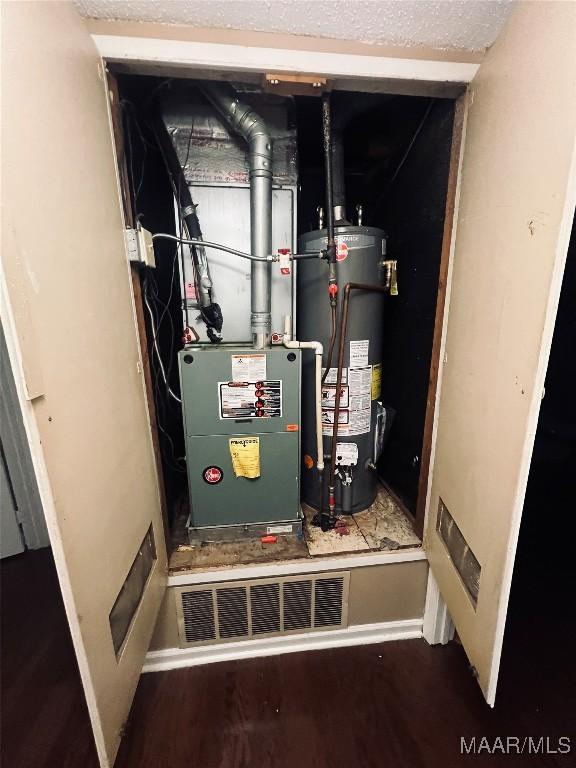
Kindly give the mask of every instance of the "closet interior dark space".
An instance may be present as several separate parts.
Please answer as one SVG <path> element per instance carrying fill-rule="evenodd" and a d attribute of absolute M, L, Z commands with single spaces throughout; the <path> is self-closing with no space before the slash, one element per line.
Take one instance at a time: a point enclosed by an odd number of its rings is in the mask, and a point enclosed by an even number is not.
<path fill-rule="evenodd" d="M 440 332 L 437 308 L 455 104 L 454 100 L 342 91 L 332 93 L 333 131 L 342 140 L 347 219 L 383 229 L 387 236 L 387 258 L 398 260 L 398 295 L 386 301 L 382 366 L 382 398 L 393 419 L 378 467 L 379 476 L 412 515 L 416 514 L 419 494 L 425 493 L 421 465 L 427 407 L 435 392 L 428 394 L 434 336 Z M 157 242 L 156 270 L 142 270 L 142 290 L 146 305 L 146 319 L 166 495 L 171 515 L 186 490 L 182 422 L 178 405 L 167 393 L 152 345 L 157 342 L 172 391 L 179 391 L 177 366 L 171 362 L 181 346 L 182 290 L 175 243 Z M 202 103 L 203 96 L 194 81 L 117 74 L 123 119 L 129 184 L 138 222 L 149 231 L 178 234 L 172 191 L 152 126 L 154 111 L 164 98 Z M 318 208 L 323 206 L 325 197 L 322 157 L 322 99 L 311 96 L 277 96 L 252 85 L 258 104 L 285 103 L 290 128 L 297 136 L 297 236 L 318 228 Z M 197 212 L 202 226 L 201 205 Z"/>

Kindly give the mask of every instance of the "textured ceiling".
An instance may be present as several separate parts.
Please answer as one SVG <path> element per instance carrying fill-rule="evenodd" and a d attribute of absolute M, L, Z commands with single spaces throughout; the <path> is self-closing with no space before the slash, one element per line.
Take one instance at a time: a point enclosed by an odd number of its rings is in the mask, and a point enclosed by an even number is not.
<path fill-rule="evenodd" d="M 157 22 L 169 24 L 185 24 L 193 26 L 284 33 L 341 39 L 406 47 L 415 46 L 481 51 L 493 43 L 511 10 L 514 0 L 73 0 L 83 16 L 102 19 Z"/>

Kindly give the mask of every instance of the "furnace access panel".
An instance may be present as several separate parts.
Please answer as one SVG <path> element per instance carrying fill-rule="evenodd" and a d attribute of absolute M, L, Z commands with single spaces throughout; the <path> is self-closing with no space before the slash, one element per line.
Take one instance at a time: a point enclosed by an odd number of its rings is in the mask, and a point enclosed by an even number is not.
<path fill-rule="evenodd" d="M 191 530 L 228 526 L 244 528 L 255 535 L 298 532 L 300 524 L 299 488 L 300 460 L 300 400 L 301 354 L 299 350 L 289 350 L 280 346 L 259 351 L 247 346 L 221 344 L 188 346 L 179 353 L 179 361 L 186 444 L 186 453 L 191 509 Z"/>

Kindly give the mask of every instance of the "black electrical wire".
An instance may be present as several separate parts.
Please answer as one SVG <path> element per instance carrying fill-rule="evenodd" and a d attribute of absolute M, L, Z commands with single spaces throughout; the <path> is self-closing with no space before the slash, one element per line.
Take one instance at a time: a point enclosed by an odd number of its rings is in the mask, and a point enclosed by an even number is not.
<path fill-rule="evenodd" d="M 131 184 L 133 195 L 133 208 L 136 221 L 139 217 L 138 204 L 138 200 L 143 184 L 145 173 L 147 156 L 148 152 L 147 145 L 142 134 L 137 118 L 131 116 L 130 111 L 127 107 L 132 106 L 131 102 L 126 101 L 122 101 L 121 105 L 124 110 L 124 114 L 126 118 L 128 142 L 130 157 L 130 166 Z M 144 157 L 141 163 L 141 170 L 138 185 L 135 184 L 133 169 L 132 125 L 138 133 L 144 153 Z"/>
<path fill-rule="evenodd" d="M 143 289 L 145 305 L 149 313 L 152 332 L 149 351 L 149 356 L 155 393 L 156 411 L 156 423 L 160 434 L 168 448 L 162 451 L 163 459 L 167 467 L 179 473 L 185 473 L 185 469 L 179 464 L 173 440 L 164 425 L 168 423 L 167 407 L 174 401 L 178 403 L 179 411 L 181 407 L 181 401 L 170 387 L 174 353 L 174 325 L 170 309 L 174 288 L 177 258 L 180 249 L 177 244 L 174 251 L 170 281 L 170 291 L 166 303 L 160 297 L 156 280 L 151 270 L 144 270 Z M 122 105 L 126 123 L 126 133 L 128 141 L 129 161 L 128 166 L 132 207 L 136 223 L 141 218 L 138 203 L 145 176 L 149 145 L 142 132 L 137 116 L 131 115 L 128 106 L 134 109 L 134 105 L 127 101 L 123 101 Z M 158 345 L 160 330 L 166 317 L 168 321 L 170 338 L 169 351 L 169 362 L 166 368 L 162 362 Z M 139 137 L 144 155 L 137 184 L 134 170 L 134 150 L 131 133 L 135 129 Z M 183 226 L 180 218 L 180 237 L 183 233 Z M 162 377 L 163 387 L 159 384 Z"/>
<path fill-rule="evenodd" d="M 156 343 L 162 322 L 167 315 L 169 316 L 171 321 L 170 309 L 174 288 L 175 276 L 178 253 L 178 249 L 177 248 L 173 255 L 170 283 L 170 291 L 166 302 L 162 302 L 164 306 L 163 312 L 160 316 L 154 332 L 153 343 Z"/>
<path fill-rule="evenodd" d="M 171 390 L 169 379 L 164 366 L 158 345 L 157 340 L 159 329 L 158 325 L 155 322 L 154 314 L 151 306 L 147 283 L 145 280 L 144 287 L 144 302 L 149 314 L 153 332 L 154 333 L 151 345 L 151 354 L 153 358 L 155 352 L 162 375 L 166 389 L 167 394 L 180 403 L 181 401 L 179 397 Z"/>
<path fill-rule="evenodd" d="M 171 313 L 170 313 L 168 304 L 164 303 L 159 294 L 158 287 L 152 271 L 151 270 L 148 276 L 151 289 L 149 297 L 155 305 L 161 305 L 162 309 L 167 311 L 166 317 L 169 324 L 169 332 L 170 340 L 168 352 L 168 363 L 166 367 L 166 373 L 167 381 L 170 382 L 172 375 L 173 360 L 175 356 L 174 339 L 175 341 L 175 329 Z M 157 325 L 159 332 L 159 322 Z M 168 402 L 172 402 L 170 399 Z"/>
<path fill-rule="evenodd" d="M 397 177 L 405 162 L 414 144 L 424 125 L 433 105 L 434 100 L 430 99 L 426 109 L 399 163 L 387 184 L 389 188 L 391 186 Z"/>
<path fill-rule="evenodd" d="M 185 472 L 183 468 L 179 466 L 173 441 L 171 437 L 163 425 L 168 420 L 165 405 L 165 400 L 162 396 L 162 388 L 160 385 L 160 379 L 162 375 L 159 367 L 156 363 L 156 359 L 153 348 L 149 352 L 155 392 L 155 398 L 157 409 L 156 418 L 156 422 L 161 435 L 168 444 L 170 453 L 163 451 L 162 455 L 166 465 L 174 471 Z M 152 324 L 154 325 L 158 320 L 158 316 L 154 314 L 154 309 L 150 309 L 150 312 L 153 316 Z M 145 281 L 146 288 L 147 290 L 147 282 Z"/>

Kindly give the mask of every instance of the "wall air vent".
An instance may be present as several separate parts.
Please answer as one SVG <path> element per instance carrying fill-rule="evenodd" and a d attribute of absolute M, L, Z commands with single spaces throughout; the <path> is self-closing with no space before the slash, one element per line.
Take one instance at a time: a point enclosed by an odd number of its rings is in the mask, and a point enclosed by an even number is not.
<path fill-rule="evenodd" d="M 214 619 L 213 598 L 212 592 L 208 590 L 200 590 L 196 591 L 183 593 L 181 597 L 181 606 L 184 623 L 186 642 L 194 642 L 214 640 L 216 637 L 216 632 Z"/>
<path fill-rule="evenodd" d="M 349 571 L 326 574 L 245 581 L 178 588 L 176 598 L 180 643 L 182 647 L 192 645 L 234 641 L 317 630 L 329 630 L 347 626 L 349 578 Z"/>
<path fill-rule="evenodd" d="M 476 608 L 480 586 L 481 566 L 449 511 L 441 498 L 438 505 L 437 531 L 447 550 L 452 562 L 460 577 L 474 608 Z"/>

